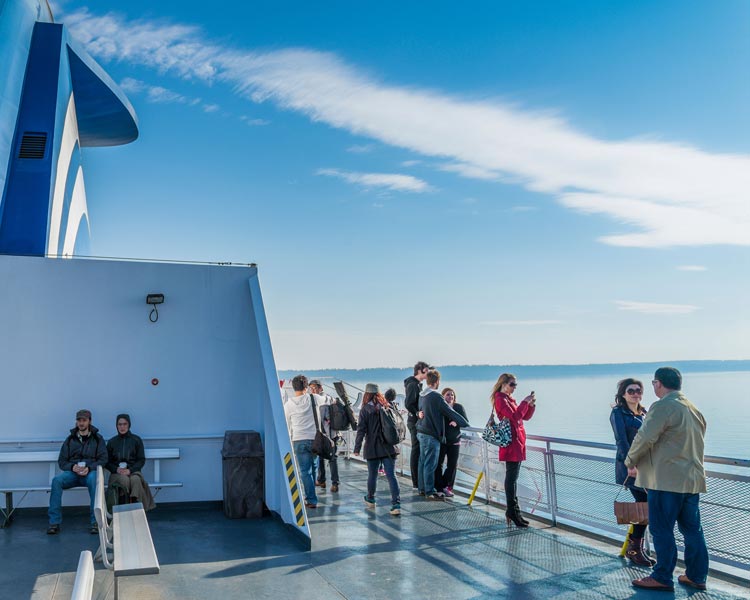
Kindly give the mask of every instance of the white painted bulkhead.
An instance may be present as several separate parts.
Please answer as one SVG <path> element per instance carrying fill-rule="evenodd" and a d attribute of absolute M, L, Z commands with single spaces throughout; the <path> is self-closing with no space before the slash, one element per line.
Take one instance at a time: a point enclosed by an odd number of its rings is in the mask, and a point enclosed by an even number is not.
<path fill-rule="evenodd" d="M 3 416 L 0 420 L 0 452 L 18 450 L 56 450 L 73 425 L 77 409 L 87 408 L 93 411 L 93 422 L 107 439 L 115 434 L 115 416 L 122 411 L 131 414 L 133 432 L 144 438 L 147 447 L 179 447 L 181 459 L 161 461 L 161 481 L 182 482 L 184 487 L 163 489 L 156 502 L 208 501 L 222 499 L 222 443 L 225 430 L 252 429 L 261 432 L 265 450 L 266 504 L 287 522 L 296 526 L 282 457 L 291 452 L 256 269 L 252 267 L 94 260 L 58 260 L 35 257 L 0 256 L 0 393 Z M 0 480 L 3 485 L 47 485 L 49 475 L 46 464 L 0 465 Z M 150 322 L 146 294 L 162 293 L 165 297 L 156 323 Z M 64 492 L 64 505 L 89 503 L 85 491 Z M 48 494 L 36 492 L 24 501 L 25 506 L 47 506 Z M 153 466 L 147 462 L 145 477 L 153 477 Z M 306 523 L 298 527 L 309 536 Z"/>

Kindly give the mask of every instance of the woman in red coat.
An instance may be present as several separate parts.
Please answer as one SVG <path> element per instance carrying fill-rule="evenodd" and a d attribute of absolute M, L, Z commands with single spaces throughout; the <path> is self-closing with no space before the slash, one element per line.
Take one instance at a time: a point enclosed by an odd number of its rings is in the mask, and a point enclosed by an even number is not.
<path fill-rule="evenodd" d="M 506 495 L 506 518 L 508 525 L 512 521 L 518 527 L 528 527 L 528 522 L 522 517 L 517 497 L 517 482 L 520 471 L 521 462 L 526 459 L 526 436 L 523 420 L 529 420 L 535 412 L 535 396 L 533 391 L 518 405 L 512 395 L 517 385 L 516 377 L 511 374 L 505 373 L 500 376 L 493 389 L 491 400 L 498 418 L 508 418 L 511 426 L 512 438 L 511 443 L 506 447 L 499 448 L 499 460 L 506 463 L 505 491 Z"/>

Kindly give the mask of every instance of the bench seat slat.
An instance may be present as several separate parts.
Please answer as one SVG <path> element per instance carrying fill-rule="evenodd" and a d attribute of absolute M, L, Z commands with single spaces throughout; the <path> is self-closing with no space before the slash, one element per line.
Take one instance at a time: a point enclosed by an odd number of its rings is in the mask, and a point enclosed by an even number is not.
<path fill-rule="evenodd" d="M 130 575 L 158 574 L 160 569 L 145 513 L 141 503 L 116 506 L 113 512 L 114 541 L 114 573 L 116 577 Z"/>
<path fill-rule="evenodd" d="M 49 486 L 25 486 L 27 487 L 0 488 L 0 493 L 10 493 L 33 492 L 49 492 L 52 488 Z"/>
<path fill-rule="evenodd" d="M 0 452 L 0 463 L 16 463 L 39 462 L 50 462 L 57 463 L 59 455 L 59 451 L 6 451 Z M 176 459 L 180 458 L 180 452 L 179 448 L 146 448 L 145 453 L 146 459 Z"/>

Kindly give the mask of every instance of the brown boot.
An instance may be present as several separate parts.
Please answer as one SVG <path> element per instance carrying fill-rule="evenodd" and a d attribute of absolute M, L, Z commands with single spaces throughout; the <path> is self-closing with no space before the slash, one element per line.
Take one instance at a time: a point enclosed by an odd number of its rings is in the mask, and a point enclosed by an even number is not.
<path fill-rule="evenodd" d="M 635 565 L 646 567 L 652 567 L 657 563 L 644 553 L 644 542 L 643 538 L 636 538 L 629 535 L 628 545 L 625 553 L 628 559 Z"/>

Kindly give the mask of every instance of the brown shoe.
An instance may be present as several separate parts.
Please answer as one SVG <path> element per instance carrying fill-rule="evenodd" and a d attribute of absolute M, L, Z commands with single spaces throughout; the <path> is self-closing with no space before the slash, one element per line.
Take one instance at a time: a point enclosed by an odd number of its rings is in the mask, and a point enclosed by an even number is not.
<path fill-rule="evenodd" d="M 326 485 L 327 484 L 323 481 L 316 481 L 315 486 L 318 487 L 325 489 Z"/>
<path fill-rule="evenodd" d="M 337 484 L 333 484 L 330 489 L 331 492 L 336 493 L 339 491 L 339 485 Z"/>
<path fill-rule="evenodd" d="M 674 587 L 672 586 L 666 585 L 656 580 L 652 576 L 649 576 L 631 581 L 633 586 L 639 588 L 657 591 L 661 591 L 674 592 Z"/>
<path fill-rule="evenodd" d="M 678 575 L 678 582 L 683 585 L 694 588 L 700 590 L 706 590 L 707 588 L 706 583 L 698 583 L 694 582 L 688 578 L 686 574 Z"/>
<path fill-rule="evenodd" d="M 315 509 L 317 508 L 317 504 L 305 502 L 305 507 L 309 508 L 310 509 Z"/>

